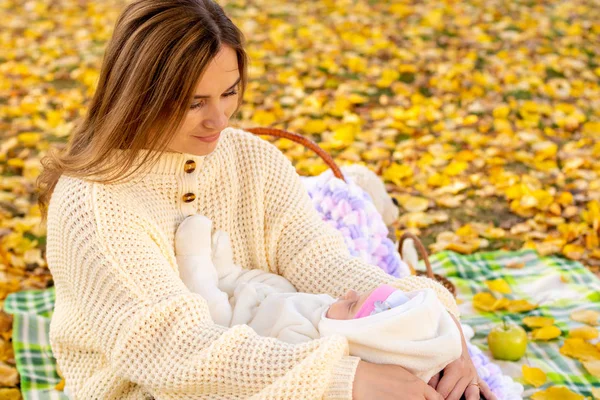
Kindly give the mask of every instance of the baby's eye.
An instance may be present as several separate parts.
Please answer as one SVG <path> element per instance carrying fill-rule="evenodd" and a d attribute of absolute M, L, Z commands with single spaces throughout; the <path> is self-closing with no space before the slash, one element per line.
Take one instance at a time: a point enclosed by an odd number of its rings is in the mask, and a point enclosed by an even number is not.
<path fill-rule="evenodd" d="M 348 304 L 348 311 L 351 312 L 352 312 L 352 311 L 357 303 L 356 301 L 350 301 Z"/>

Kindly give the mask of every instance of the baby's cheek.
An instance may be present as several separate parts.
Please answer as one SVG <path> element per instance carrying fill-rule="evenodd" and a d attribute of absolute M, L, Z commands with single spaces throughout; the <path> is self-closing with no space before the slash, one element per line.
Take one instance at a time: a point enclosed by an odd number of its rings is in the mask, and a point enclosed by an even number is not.
<path fill-rule="evenodd" d="M 330 306 L 325 316 L 330 319 L 341 320 L 351 319 L 353 317 L 349 315 L 348 308 L 342 301 L 338 301 Z"/>

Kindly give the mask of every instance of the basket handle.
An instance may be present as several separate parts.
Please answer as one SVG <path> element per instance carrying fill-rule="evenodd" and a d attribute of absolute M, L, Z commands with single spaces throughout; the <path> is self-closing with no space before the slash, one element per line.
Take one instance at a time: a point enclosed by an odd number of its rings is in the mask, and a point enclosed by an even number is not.
<path fill-rule="evenodd" d="M 346 182 L 346 181 L 340 169 L 330 155 L 313 141 L 301 135 L 280 129 L 275 128 L 256 127 L 243 129 L 256 135 L 263 135 L 272 136 L 280 138 L 285 138 L 300 144 L 314 151 L 328 166 L 332 171 L 335 177 Z"/>
<path fill-rule="evenodd" d="M 434 274 L 425 247 L 417 236 L 409 232 L 404 232 L 401 237 L 398 246 L 398 250 L 399 254 L 402 254 L 402 250 L 403 242 L 408 238 L 412 239 L 415 244 L 418 251 L 421 257 L 424 261 L 426 265 L 426 271 L 428 277 L 434 279 Z"/>

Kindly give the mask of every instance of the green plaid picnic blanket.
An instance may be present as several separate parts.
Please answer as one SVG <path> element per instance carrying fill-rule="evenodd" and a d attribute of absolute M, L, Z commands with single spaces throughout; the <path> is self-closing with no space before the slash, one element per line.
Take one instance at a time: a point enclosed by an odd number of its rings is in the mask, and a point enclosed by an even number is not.
<path fill-rule="evenodd" d="M 521 367 L 523 363 L 540 368 L 547 373 L 548 382 L 538 389 L 525 385 L 524 398 L 529 397 L 533 393 L 551 386 L 566 386 L 571 390 L 585 396 L 591 396 L 591 388 L 600 386 L 600 380 L 588 374 L 578 361 L 562 356 L 559 350 L 569 329 L 583 325 L 568 318 L 573 310 L 588 309 L 600 311 L 600 280 L 579 263 L 559 257 L 539 257 L 532 249 L 513 252 L 495 251 L 464 256 L 450 251 L 444 251 L 431 255 L 430 260 L 435 271 L 450 278 L 457 286 L 462 316 L 461 321 L 471 326 L 476 333 L 470 342 L 481 348 L 489 356 L 486 338 L 490 329 L 501 322 L 502 315 L 518 323 L 526 316 L 552 316 L 563 334 L 560 338 L 546 342 L 530 341 L 526 356 L 518 362 L 495 361 L 507 375 L 522 383 Z M 21 375 L 21 389 L 25 400 L 36 399 L 68 399 L 63 393 L 52 389 L 59 381 L 48 338 L 49 324 L 54 304 L 55 294 L 53 287 L 46 290 L 24 291 L 8 295 L 4 305 L 6 312 L 14 314 L 13 343 L 18 370 Z M 526 299 L 541 306 L 537 309 L 522 313 L 511 313 L 504 311 L 496 313 L 479 312 L 472 307 L 472 295 L 488 289 L 483 281 L 504 278 L 514 292 L 508 298 Z M 514 263 L 526 263 L 523 269 L 512 269 L 505 267 Z"/>
<path fill-rule="evenodd" d="M 548 341 L 529 341 L 526 356 L 517 362 L 491 360 L 502 368 L 503 373 L 524 385 L 523 397 L 528 398 L 534 393 L 552 386 L 564 386 L 572 391 L 591 398 L 591 387 L 600 387 L 600 380 L 587 372 L 579 361 L 562 355 L 559 350 L 571 329 L 585 325 L 569 319 L 573 311 L 585 309 L 600 311 L 600 280 L 580 263 L 556 256 L 540 257 L 533 249 L 513 252 L 498 251 L 478 253 L 467 256 L 444 250 L 429 257 L 434 271 L 447 277 L 457 286 L 458 299 L 464 301 L 459 305 L 461 312 L 461 322 L 474 328 L 475 335 L 470 342 L 482 349 L 487 356 L 491 357 L 487 344 L 487 336 L 491 328 L 501 323 L 503 316 L 520 325 L 525 316 L 538 316 L 553 317 L 557 326 L 561 329 L 562 335 L 556 339 Z M 472 307 L 472 299 L 475 293 L 489 291 L 483 281 L 503 278 L 510 286 L 513 293 L 502 296 L 512 299 L 525 299 L 532 303 L 541 305 L 537 309 L 521 313 L 512 313 L 507 311 L 481 312 Z M 523 364 L 539 368 L 547 374 L 547 383 L 539 388 L 523 383 L 521 369 Z M 511 269 L 506 266 L 517 263 L 525 263 L 523 269 Z"/>
<path fill-rule="evenodd" d="M 21 390 L 24 400 L 69 400 L 63 392 L 53 389 L 61 380 L 56 371 L 56 361 L 52 354 L 49 338 L 49 329 L 55 301 L 55 287 L 43 290 L 31 290 L 12 293 L 5 299 L 4 310 L 8 313 L 13 315 L 13 335 L 12 339 L 17 369 L 21 379 Z"/>

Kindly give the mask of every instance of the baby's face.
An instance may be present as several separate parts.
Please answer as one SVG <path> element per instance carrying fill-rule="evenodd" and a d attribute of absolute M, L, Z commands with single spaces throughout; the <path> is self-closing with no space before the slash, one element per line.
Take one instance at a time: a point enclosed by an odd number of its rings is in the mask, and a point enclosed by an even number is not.
<path fill-rule="evenodd" d="M 330 306 L 325 316 L 330 319 L 343 320 L 353 319 L 356 313 L 359 311 L 363 304 L 373 291 L 373 290 L 360 294 L 353 290 L 349 290 L 344 296 Z"/>

